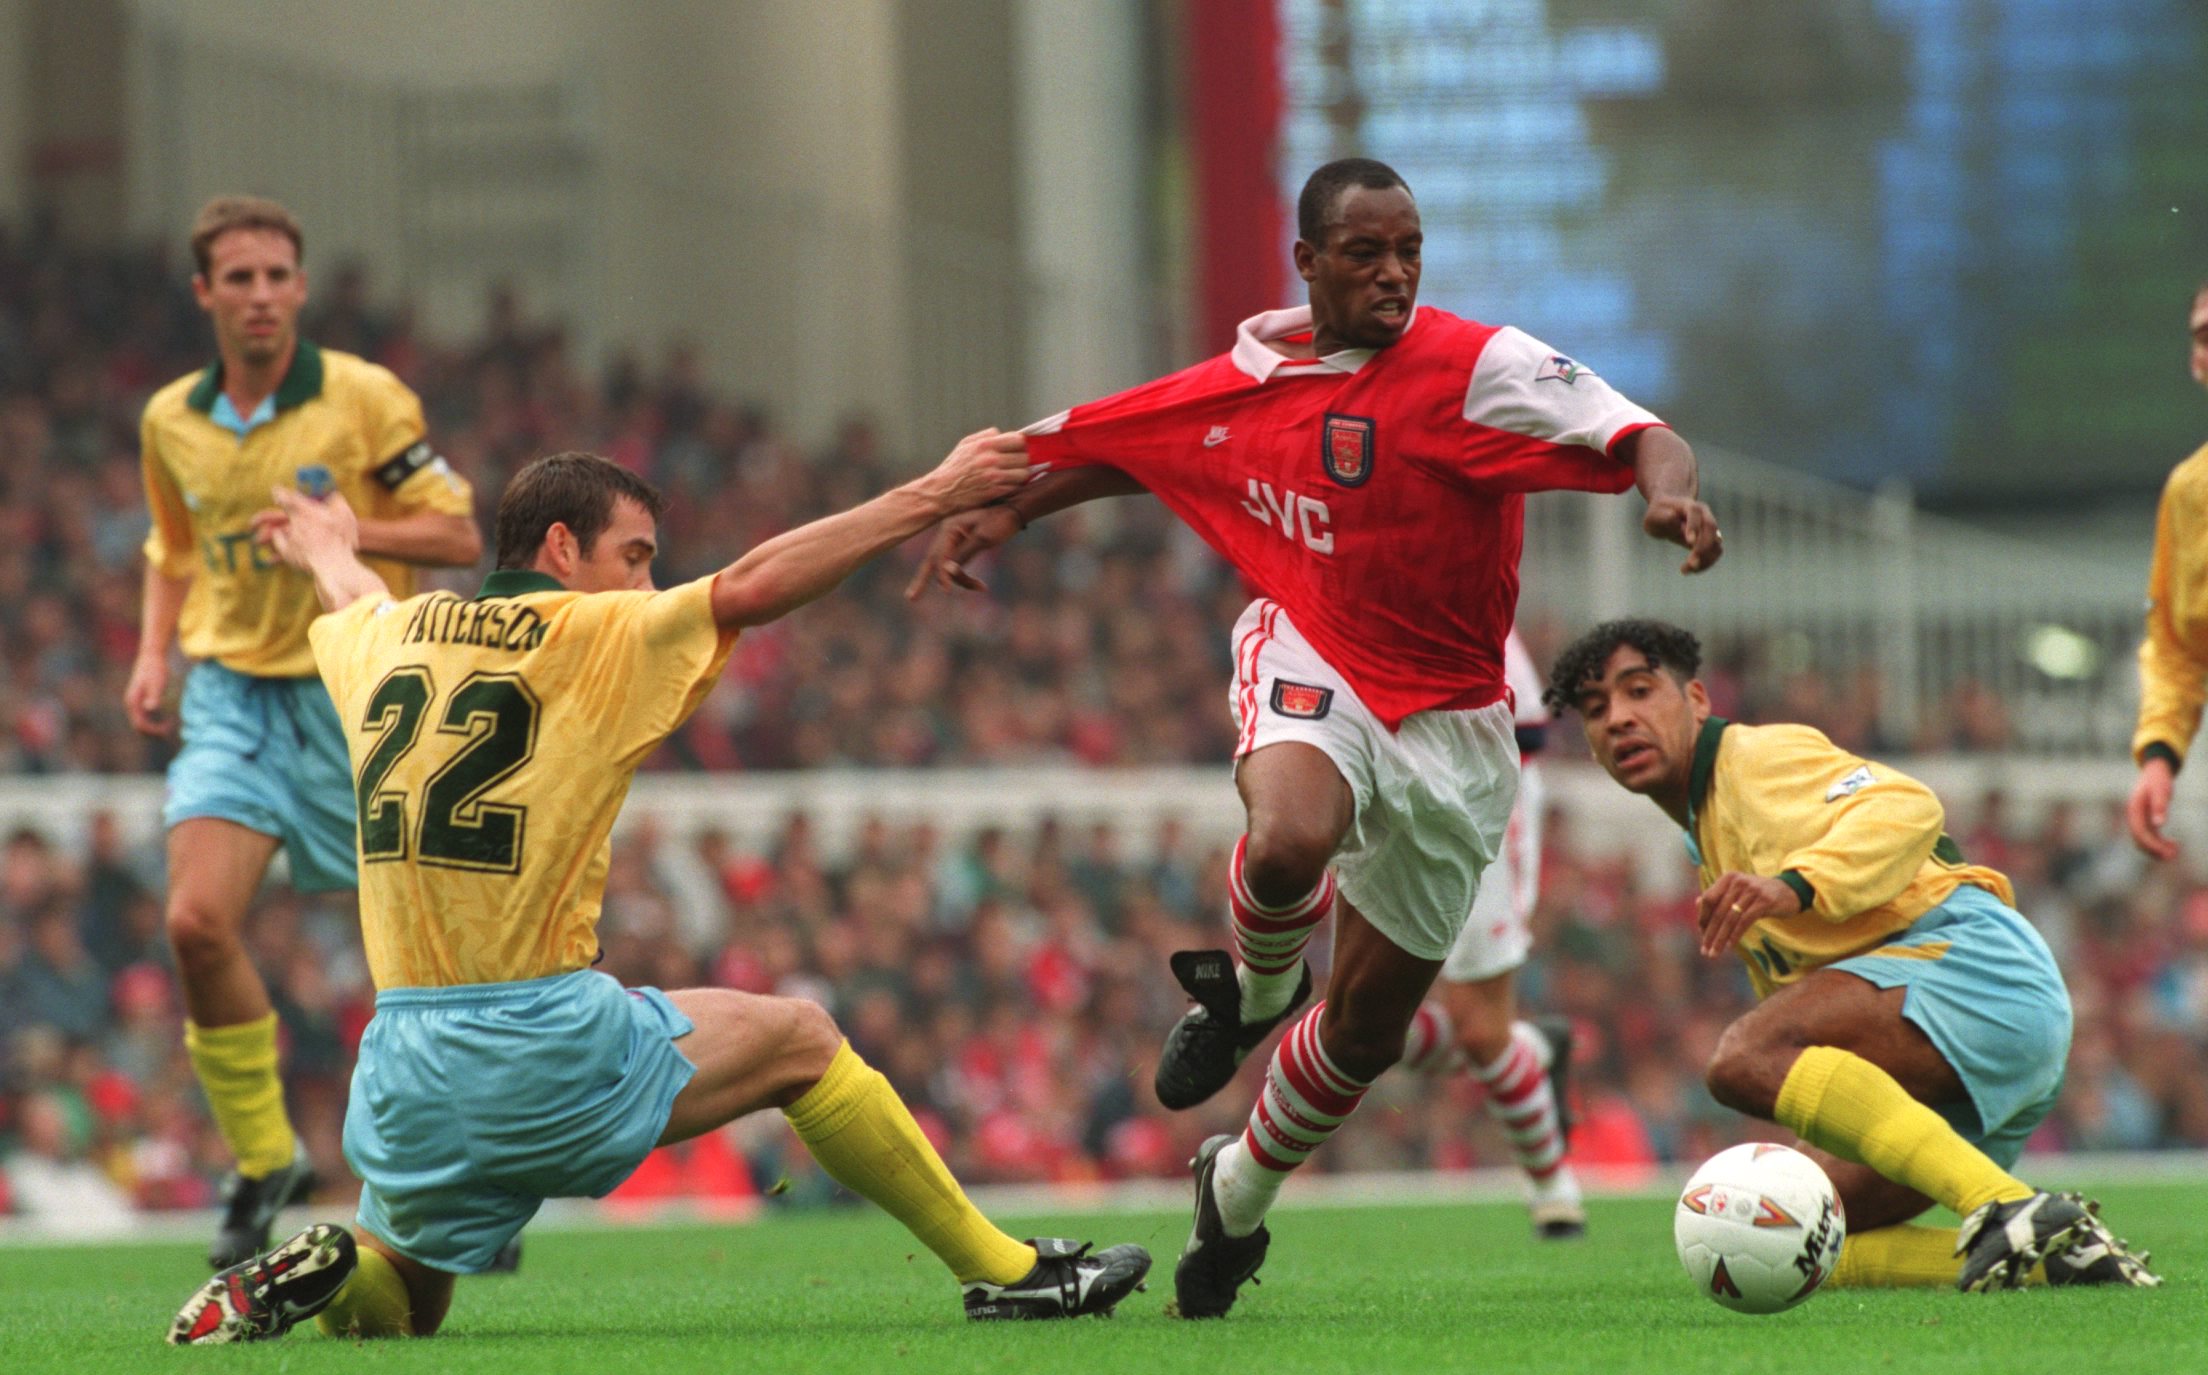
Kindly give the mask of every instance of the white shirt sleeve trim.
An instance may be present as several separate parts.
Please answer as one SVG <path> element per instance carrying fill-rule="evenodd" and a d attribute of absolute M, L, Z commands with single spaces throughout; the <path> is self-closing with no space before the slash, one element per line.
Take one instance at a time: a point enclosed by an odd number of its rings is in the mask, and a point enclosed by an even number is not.
<path fill-rule="evenodd" d="M 1607 450 L 1620 433 L 1631 428 L 1663 424 L 1655 415 L 1623 397 L 1589 369 L 1513 327 L 1502 327 L 1489 339 L 1473 370 L 1463 407 L 1466 421 L 1544 441 Z"/>

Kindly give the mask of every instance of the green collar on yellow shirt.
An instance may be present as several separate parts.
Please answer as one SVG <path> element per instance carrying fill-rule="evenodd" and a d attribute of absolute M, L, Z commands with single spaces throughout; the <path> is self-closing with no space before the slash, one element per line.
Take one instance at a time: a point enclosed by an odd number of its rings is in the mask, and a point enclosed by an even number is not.
<path fill-rule="evenodd" d="M 550 575 L 534 570 L 498 569 L 486 576 L 475 600 L 511 597 L 541 592 L 552 592 L 564 590 L 562 585 Z"/>
<path fill-rule="evenodd" d="M 290 366 L 274 395 L 275 408 L 280 411 L 296 407 L 322 394 L 325 377 L 325 367 L 321 349 L 303 337 L 298 340 Z M 204 414 L 211 413 L 222 387 L 223 369 L 219 357 L 203 371 L 186 399 L 189 407 Z"/>
<path fill-rule="evenodd" d="M 1722 733 L 1731 722 L 1711 715 L 1700 728 L 1690 769 L 1689 814 L 1691 827 L 1693 819 L 1699 815 L 1710 787 Z"/>

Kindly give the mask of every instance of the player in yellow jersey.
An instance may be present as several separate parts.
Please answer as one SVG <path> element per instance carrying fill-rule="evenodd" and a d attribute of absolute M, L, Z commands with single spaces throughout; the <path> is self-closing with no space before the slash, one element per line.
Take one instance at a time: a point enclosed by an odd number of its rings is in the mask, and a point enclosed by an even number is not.
<path fill-rule="evenodd" d="M 2208 701 L 2208 446 L 2203 446 L 2171 473 L 2160 502 L 2149 583 L 2146 634 L 2139 653 L 2143 692 L 2132 750 L 2140 772 L 2127 806 L 2128 829 L 2140 849 L 2163 862 L 2175 857 L 2179 846 L 2164 834 L 2174 780 L 2200 724 L 2204 701 Z M 2208 281 L 2197 287 L 2190 310 L 2190 369 L 2194 380 L 2208 387 Z"/>
<path fill-rule="evenodd" d="M 169 735 L 177 727 L 166 709 L 172 641 L 195 662 L 181 697 L 182 748 L 168 771 L 168 930 L 183 987 L 189 1056 L 237 1165 L 209 1261 L 222 1269 L 266 1247 L 274 1213 L 304 1189 L 310 1177 L 285 1109 L 278 1072 L 276 1015 L 241 936 L 250 903 L 278 847 L 286 851 L 293 885 L 306 892 L 352 888 L 355 880 L 350 769 L 328 693 L 316 675 L 306 629 L 317 611 L 311 579 L 283 565 L 253 537 L 256 514 L 270 510 L 270 488 L 341 494 L 358 514 L 362 552 L 396 593 L 413 591 L 413 565 L 469 565 L 481 554 L 470 489 L 428 447 L 418 399 L 388 370 L 300 338 L 296 320 L 308 294 L 299 224 L 280 204 L 225 196 L 203 208 L 191 234 L 194 296 L 213 322 L 217 360 L 155 393 L 142 418 L 142 464 L 150 513 L 139 651 L 124 694 L 128 717 L 141 732 Z"/>
<path fill-rule="evenodd" d="M 936 471 L 851 510 L 774 538 L 715 574 L 662 593 L 651 589 L 660 495 L 624 469 L 585 454 L 557 455 L 527 467 L 502 494 L 497 519 L 498 567 L 473 600 L 442 593 L 398 601 L 354 555 L 349 512 L 285 492 L 267 534 L 286 560 L 312 569 L 330 614 L 313 627 L 316 655 L 347 729 L 357 776 L 364 937 L 379 998 L 356 1067 L 346 1125 L 346 1156 L 364 1184 L 354 1232 L 322 1224 L 208 1283 L 175 1320 L 171 1342 L 220 1342 L 274 1336 L 313 1313 L 327 1330 L 373 1336 L 433 1333 L 444 1318 L 456 1273 L 480 1271 L 548 1197 L 605 1195 L 656 1145 L 687 1139 L 759 1109 L 779 1107 L 828 1173 L 899 1219 L 952 1270 L 970 1319 L 1049 1318 L 1108 1312 L 1141 1282 L 1151 1259 L 1141 1247 L 1014 1241 L 970 1204 L 884 1077 L 863 1063 L 818 1004 L 720 989 L 627 990 L 592 967 L 612 826 L 639 763 L 691 713 L 720 674 L 738 634 L 823 595 L 869 559 L 949 516 L 1007 495 L 1028 478 L 1023 438 L 987 431 L 964 440 Z"/>
<path fill-rule="evenodd" d="M 1704 886 L 1696 904 L 1701 954 L 1742 958 L 1761 1002 L 1724 1031 L 1705 1076 L 1718 1102 L 1793 1130 L 1838 1187 L 1849 1229 L 1833 1282 L 1858 1285 L 1955 1285 L 1967 1292 L 2020 1286 L 2038 1265 L 2050 1284 L 2159 1282 L 2077 1195 L 2042 1192 L 2008 1174 L 2029 1134 L 2055 1104 L 2072 1033 L 2069 997 L 2047 946 L 2016 911 L 2006 877 L 1967 862 L 1944 832 L 1944 809 L 1921 782 L 1843 751 L 1806 725 L 1742 725 L 1711 716 L 1694 636 L 1662 621 L 1623 620 L 1597 626 L 1557 656 L 1546 696 L 1553 709 L 1577 711 L 1596 761 L 1627 790 L 1651 798 L 1683 829 Z M 1936 1202 L 1962 1217 L 1961 1228 L 1911 1225 Z"/>

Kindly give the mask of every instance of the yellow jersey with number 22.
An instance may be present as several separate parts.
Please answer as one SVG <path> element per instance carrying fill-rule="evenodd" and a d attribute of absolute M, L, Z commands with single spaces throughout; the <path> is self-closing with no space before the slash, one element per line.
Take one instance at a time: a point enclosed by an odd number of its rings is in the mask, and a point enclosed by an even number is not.
<path fill-rule="evenodd" d="M 737 633 L 719 630 L 710 613 L 710 577 L 663 592 L 573 593 L 539 572 L 500 571 L 472 601 L 442 591 L 402 601 L 368 597 L 314 622 L 309 639 L 347 735 L 358 803 L 361 919 L 370 971 L 377 988 L 432 987 L 525 980 L 583 969 L 594 961 L 613 822 L 643 758 L 694 711 L 724 667 Z"/>

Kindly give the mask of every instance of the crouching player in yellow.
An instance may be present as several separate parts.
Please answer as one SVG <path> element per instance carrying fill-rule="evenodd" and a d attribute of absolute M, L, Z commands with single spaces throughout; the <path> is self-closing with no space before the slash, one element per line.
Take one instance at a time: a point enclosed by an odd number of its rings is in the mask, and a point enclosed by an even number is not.
<path fill-rule="evenodd" d="M 548 1197 L 605 1195 L 655 1146 L 690 1138 L 762 1108 L 780 1108 L 828 1174 L 893 1214 L 952 1270 L 969 1318 L 1049 1318 L 1108 1312 L 1140 1283 L 1151 1261 L 1144 1249 L 1013 1240 L 974 1209 L 884 1077 L 863 1063 L 817 1004 L 719 989 L 629 990 L 592 969 L 611 829 L 637 766 L 696 706 L 719 676 L 738 634 L 825 594 L 866 561 L 946 517 L 1007 495 L 1028 477 L 1023 439 L 988 431 L 965 439 L 936 471 L 863 505 L 772 539 L 716 574 L 662 593 L 651 587 L 660 495 L 618 466 L 584 454 L 555 455 L 528 466 L 502 494 L 496 520 L 498 567 L 472 601 L 440 592 L 398 603 L 357 557 L 357 529 L 347 507 L 282 491 L 264 534 L 281 558 L 312 573 L 327 614 L 310 631 L 317 661 L 346 729 L 358 787 L 362 930 L 378 997 L 352 1082 L 344 1153 L 364 1184 L 354 1230 L 320 1224 L 213 1278 L 176 1317 L 171 1343 L 211 1343 L 274 1337 L 311 1315 L 329 1332 L 428 1336 L 446 1316 L 455 1274 L 481 1271 Z"/>
<path fill-rule="evenodd" d="M 2038 1268 L 2048 1283 L 2151 1286 L 2159 1282 L 2077 1195 L 2042 1192 L 2008 1174 L 2029 1134 L 2054 1106 L 2063 1078 L 2072 1029 L 2069 996 L 2047 946 L 2017 911 L 2005 876 L 1967 862 L 1944 832 L 1943 807 L 1921 782 L 1847 753 L 1806 725 L 1742 725 L 1714 717 L 1698 673 L 1701 648 L 1689 631 L 1659 621 L 1605 622 L 1566 648 L 1553 665 L 1547 699 L 1556 711 L 1577 710 L 1595 759 L 1626 790 L 1650 798 L 1684 829 L 1704 887 L 1696 904 L 1701 954 L 1739 953 L 1761 1002 L 1724 1032 L 1705 1074 L 1718 1102 L 1791 1130 L 1836 1183 L 1850 1228 L 1833 1283 L 1863 1286 L 1955 1285 L 1966 1292 L 2018 1287 Z M 1936 1202 L 1963 1218 L 1960 1229 L 1911 1223 Z"/>

